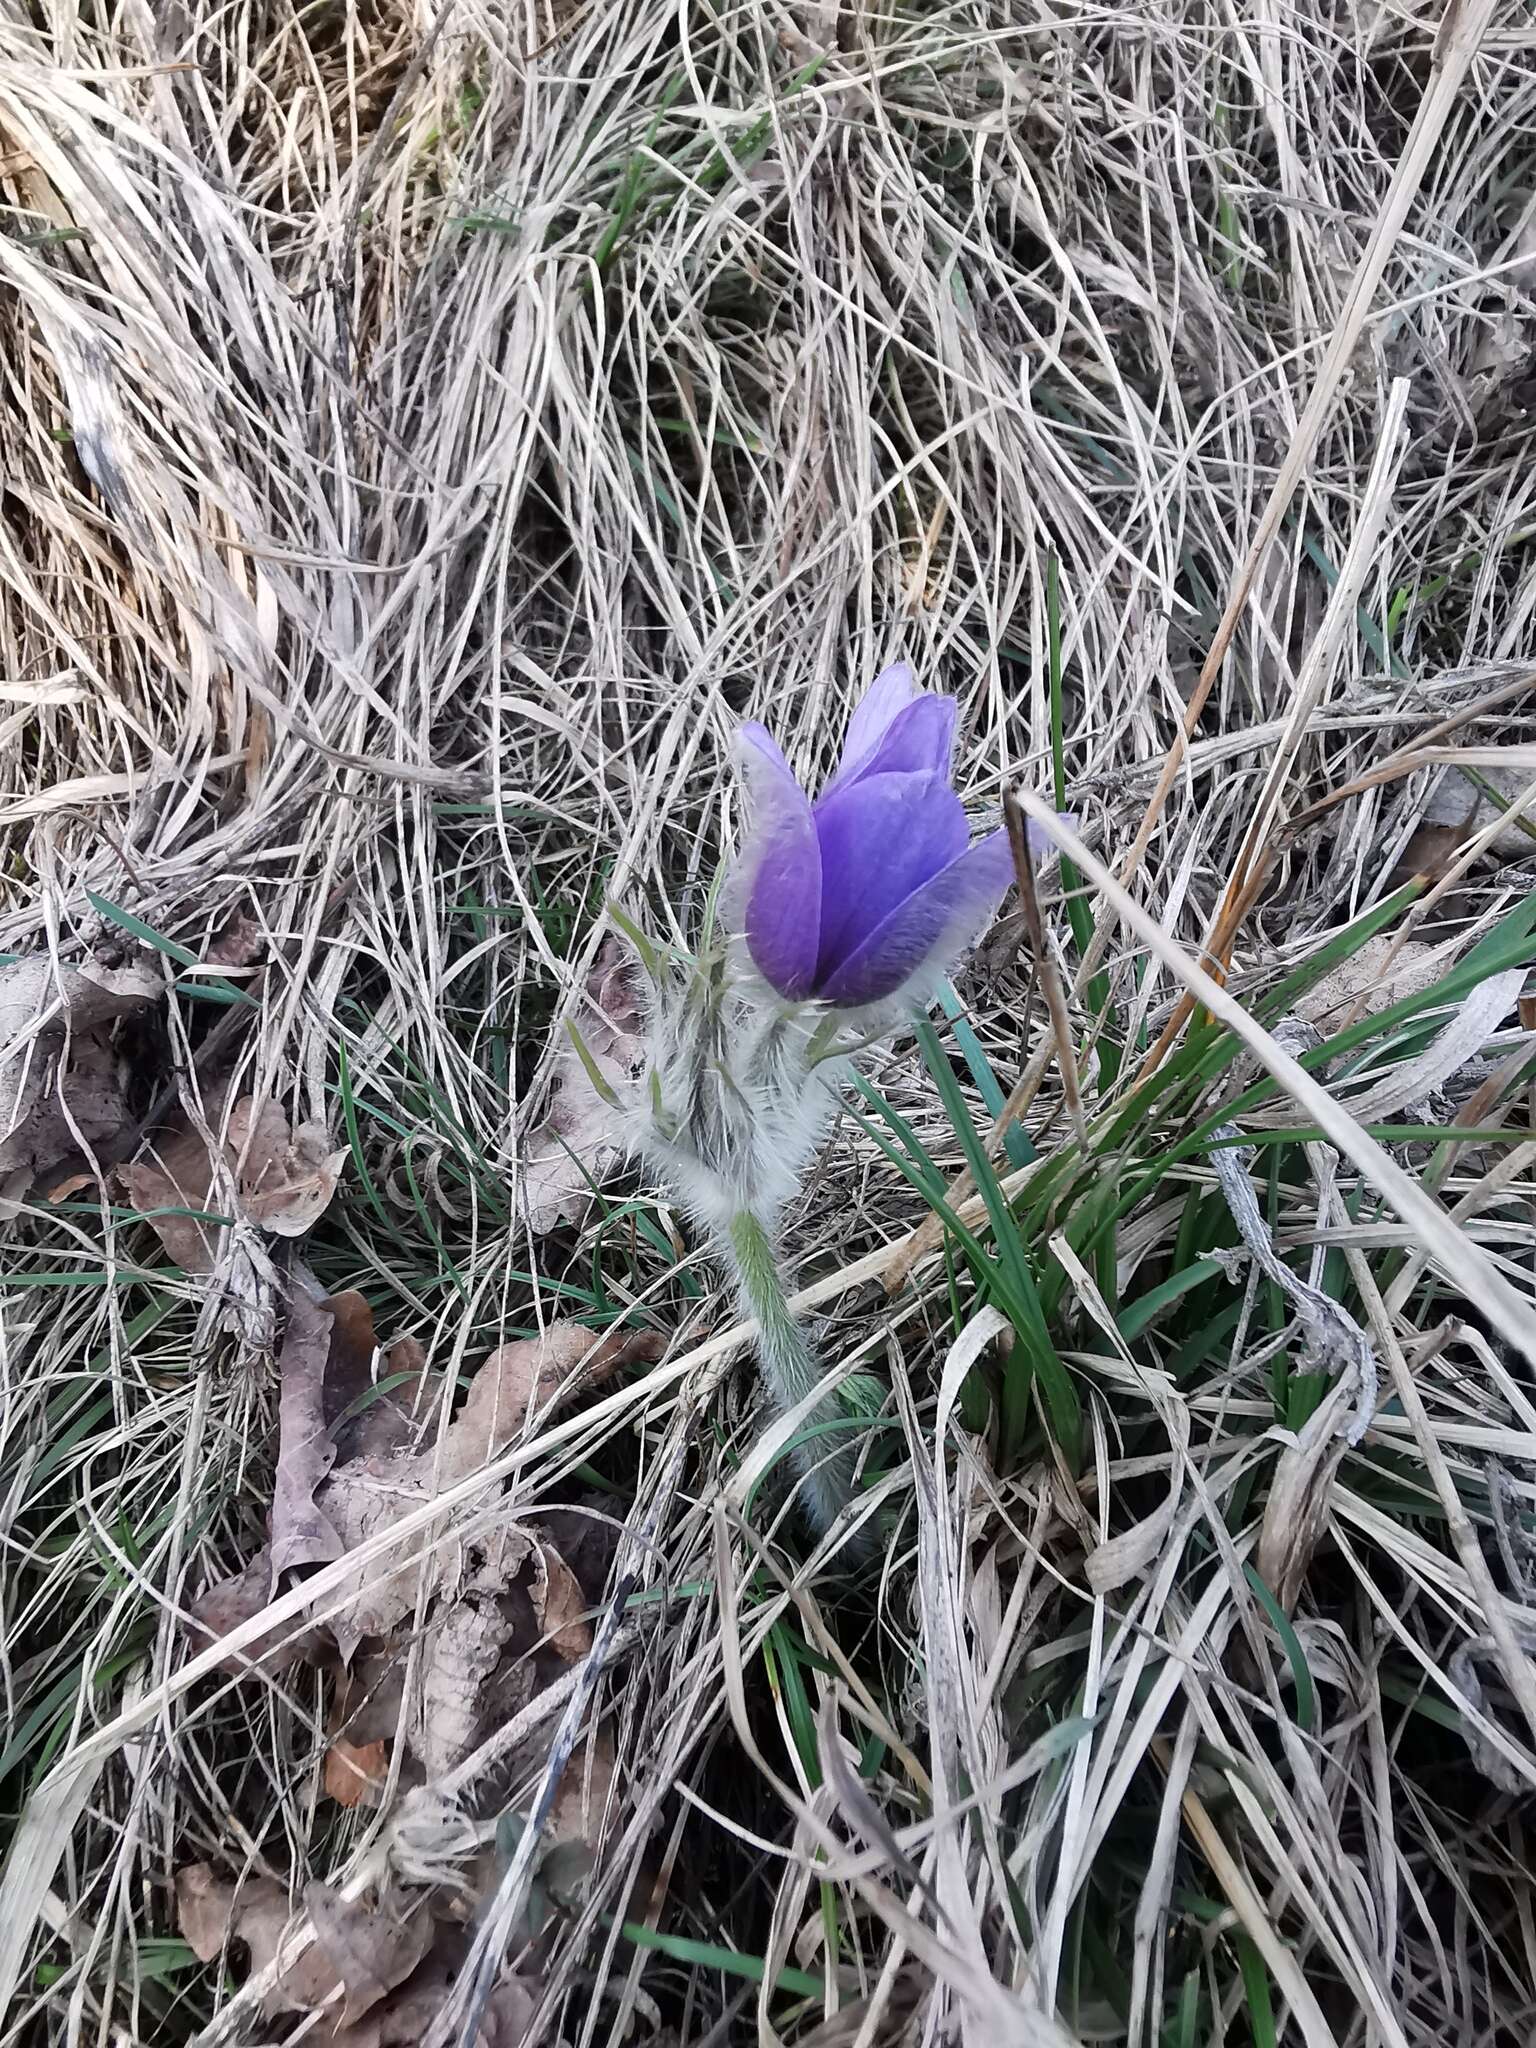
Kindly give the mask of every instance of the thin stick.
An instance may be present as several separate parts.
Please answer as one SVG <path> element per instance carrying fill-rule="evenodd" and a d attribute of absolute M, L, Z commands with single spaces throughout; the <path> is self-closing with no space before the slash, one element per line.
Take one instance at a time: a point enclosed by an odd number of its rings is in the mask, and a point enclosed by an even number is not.
<path fill-rule="evenodd" d="M 1079 1143 L 1086 1146 L 1086 1133 L 1076 1060 L 1065 993 L 1056 963 L 1048 948 L 1036 890 L 1026 824 L 1016 796 L 1011 790 L 1004 795 L 1003 812 L 1012 852 L 1019 894 L 1039 981 L 1048 1009 L 1065 1099 Z"/>

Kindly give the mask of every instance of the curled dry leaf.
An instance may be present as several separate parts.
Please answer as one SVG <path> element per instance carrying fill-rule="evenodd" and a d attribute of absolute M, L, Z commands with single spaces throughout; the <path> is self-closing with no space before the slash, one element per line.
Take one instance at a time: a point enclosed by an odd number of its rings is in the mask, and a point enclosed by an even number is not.
<path fill-rule="evenodd" d="M 372 1313 L 364 1297 L 353 1289 L 317 1302 L 301 1283 L 293 1288 L 279 1366 L 279 1453 L 271 1520 L 272 1568 L 275 1574 L 331 1562 L 342 1555 L 345 1543 L 315 1498 L 338 1457 L 390 1454 L 420 1433 L 410 1407 L 414 1397 L 423 1421 L 430 1419 L 421 1400 L 425 1369 L 424 1353 L 412 1339 L 401 1339 L 386 1355 L 382 1383 L 376 1388 L 371 1372 L 376 1345 Z"/>
<path fill-rule="evenodd" d="M 550 1409 L 630 1363 L 655 1361 L 665 1342 L 656 1334 L 619 1329 L 600 1338 L 577 1324 L 556 1324 L 540 1338 L 501 1346 L 479 1367 L 459 1415 L 419 1453 L 403 1449 L 416 1426 L 400 1403 L 379 1396 L 361 1410 L 341 1398 L 353 1382 L 361 1326 L 349 1307 L 332 1318 L 324 1384 L 318 1396 L 325 1430 L 356 1451 L 317 1480 L 308 1503 L 339 1545 L 337 1558 L 389 1529 L 404 1516 L 481 1468 L 517 1437 L 531 1408 Z M 414 1614 L 421 1588 L 423 1550 L 416 1539 L 362 1567 L 324 1628 L 349 1662 L 364 1638 L 389 1639 Z M 534 1587 L 521 1593 L 526 1621 L 511 1631 L 529 1648 L 552 1631 L 559 1637 L 558 1656 L 575 1655 L 574 1597 L 561 1579 L 552 1616 L 546 1616 L 550 1567 L 538 1542 L 520 1535 L 517 1547 L 484 1552 L 484 1561 L 503 1587 L 526 1566 Z M 209 1632 L 221 1635 L 259 1611 L 271 1590 L 274 1561 L 269 1555 L 199 1598 L 193 1615 Z M 305 1486 L 316 1473 L 314 1350 L 309 1344 L 295 1363 L 301 1386 L 293 1401 L 293 1442 L 303 1449 L 300 1463 L 283 1487 L 302 1511 Z M 425 1383 L 418 1348 L 390 1351 L 386 1366 L 397 1360 L 420 1413 L 429 1412 L 438 1391 Z M 353 1353 L 331 1388 L 329 1368 L 339 1343 Z M 274 1509 L 274 1547 L 280 1534 Z M 310 1527 L 302 1515 L 291 1527 Z"/>
<path fill-rule="evenodd" d="M 219 1225 L 198 1220 L 198 1215 L 161 1213 L 178 1210 L 218 1215 L 223 1213 L 214 1195 L 216 1181 L 233 1188 L 240 1216 L 254 1226 L 284 1237 L 301 1237 L 318 1220 L 334 1194 L 347 1152 L 330 1149 L 324 1127 L 306 1123 L 291 1131 L 281 1106 L 243 1097 L 224 1116 L 221 1102 L 209 1102 L 207 1119 L 218 1153 L 212 1156 L 201 1132 L 186 1125 L 154 1143 L 153 1156 L 120 1168 L 120 1176 L 133 1206 L 148 1219 L 173 1259 L 187 1271 L 211 1272 Z"/>
<path fill-rule="evenodd" d="M 304 1907 L 315 1941 L 285 1966 L 264 2004 L 269 2014 L 317 2010 L 342 1991 L 341 2026 L 351 2025 L 370 2012 L 416 1972 L 434 1945 L 435 1925 L 419 1894 L 413 1903 L 400 1892 L 388 1889 L 374 1901 L 352 1901 L 325 1884 L 311 1884 L 304 1892 Z M 175 1879 L 179 1930 L 201 1960 L 212 1961 L 235 1941 L 247 1947 L 252 1975 L 276 1963 L 294 1921 L 285 1889 L 271 1880 L 257 1875 L 237 1885 L 220 1877 L 207 1863 L 198 1863 L 178 1871 Z"/>
<path fill-rule="evenodd" d="M 556 1842 L 580 1841 L 596 1845 L 617 1775 L 617 1761 L 608 1727 L 602 1724 L 572 1756 L 562 1776 L 547 1825 L 547 1833 Z"/>
<path fill-rule="evenodd" d="M 563 1223 L 580 1223 L 589 1205 L 593 1183 L 600 1183 L 623 1150 L 623 1112 L 598 1089 L 574 1045 L 564 1045 L 557 1060 L 554 1090 L 544 1122 L 525 1136 L 522 1152 L 518 1195 L 531 1230 L 539 1235 Z M 642 1008 L 634 963 L 620 942 L 609 939 L 602 948 L 587 981 L 584 1002 L 573 1021 L 592 1060 L 610 1090 L 620 1096 L 644 1067 L 646 1049 Z"/>
<path fill-rule="evenodd" d="M 312 1884 L 305 1890 L 304 1901 L 319 1947 L 340 1979 L 345 1992 L 342 2024 L 351 2024 L 384 1999 L 389 1992 L 409 1978 L 433 1946 L 434 1926 L 428 1910 L 406 1911 L 403 1900 L 387 1893 L 370 1906 L 347 1900 L 326 1884 Z"/>
<path fill-rule="evenodd" d="M 23 1190 L 37 1171 L 57 1165 L 79 1153 L 81 1141 L 92 1147 L 122 1131 L 130 1123 L 120 1062 L 111 1034 L 118 1020 L 159 1000 L 163 985 L 152 973 L 135 967 L 113 970 L 93 964 L 81 969 L 57 965 L 45 956 L 27 956 L 0 968 L 0 1176 Z"/>
<path fill-rule="evenodd" d="M 282 1349 L 279 1358 L 279 1451 L 271 1518 L 271 1561 L 274 1574 L 333 1561 L 344 1553 L 342 1539 L 316 1503 L 316 1494 L 334 1463 L 335 1448 L 325 1421 L 325 1389 L 335 1321 L 328 1306 L 317 1305 L 300 1285 L 292 1291 Z"/>
<path fill-rule="evenodd" d="M 541 1338 L 507 1345 L 492 1354 L 477 1372 L 461 1412 L 433 1446 L 413 1455 L 363 1455 L 335 1468 L 317 1496 L 317 1503 L 350 1551 L 389 1528 L 406 1513 L 480 1469 L 516 1438 L 531 1407 L 546 1407 L 604 1379 L 622 1364 L 659 1357 L 662 1340 L 648 1333 L 621 1330 L 595 1342 L 590 1331 L 568 1323 L 554 1326 Z M 344 1652 L 364 1636 L 389 1635 L 411 1615 L 418 1596 L 419 1546 L 413 1542 L 396 1565 L 378 1558 L 359 1573 L 344 1610 L 328 1622 Z"/>
<path fill-rule="evenodd" d="M 586 1616 L 588 1601 L 575 1574 L 552 1544 L 541 1545 L 545 1576 L 545 1595 L 542 1622 L 550 1647 L 563 1662 L 572 1663 L 587 1655 L 592 1646 L 592 1631 Z"/>
<path fill-rule="evenodd" d="M 1269 1489 L 1256 1561 L 1257 1570 L 1287 1615 L 1293 1612 L 1316 1551 L 1331 1519 L 1333 1482 L 1348 1447 L 1347 1431 L 1350 1413 L 1358 1398 L 1358 1387 L 1348 1375 L 1335 1385 L 1279 1459 Z"/>
<path fill-rule="evenodd" d="M 279 1453 L 269 1540 L 242 1572 L 207 1589 L 190 1604 L 197 1631 L 216 1638 L 230 1634 L 270 1604 L 279 1572 L 341 1555 L 341 1541 L 314 1499 L 337 1456 L 385 1455 L 414 1440 L 431 1423 L 433 1402 L 442 1387 L 431 1388 L 421 1345 L 409 1337 L 396 1340 L 384 1355 L 377 1385 L 371 1376 L 376 1344 L 372 1314 L 364 1297 L 351 1289 L 317 1303 L 300 1286 L 294 1290 L 280 1360 Z M 249 1648 L 246 1656 L 275 1676 L 315 1649 L 317 1640 L 301 1626 L 289 1621 Z M 377 1733 L 392 1733 L 400 1702 L 396 1686 L 390 1720 Z"/>

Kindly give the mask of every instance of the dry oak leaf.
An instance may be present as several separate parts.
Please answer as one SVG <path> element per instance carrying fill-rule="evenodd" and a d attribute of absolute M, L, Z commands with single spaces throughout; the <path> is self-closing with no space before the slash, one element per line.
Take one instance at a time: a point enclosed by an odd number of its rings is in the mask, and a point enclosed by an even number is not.
<path fill-rule="evenodd" d="M 264 2004 L 268 2014 L 313 2010 L 327 2003 L 339 1986 L 343 1994 L 339 2024 L 347 2026 L 361 2019 L 415 1972 L 433 1946 L 436 1927 L 424 1905 L 412 1912 L 401 1894 L 387 1891 L 372 1902 L 348 1900 L 326 1884 L 306 1886 L 303 1904 L 316 1939 L 284 1969 Z M 229 1942 L 239 1941 L 248 1948 L 252 1975 L 276 1962 L 293 1920 L 285 1888 L 264 1877 L 249 1878 L 239 1886 L 219 1878 L 208 1864 L 195 1864 L 176 1872 L 178 1921 L 183 1937 L 204 1962 L 217 1957 Z"/>
<path fill-rule="evenodd" d="M 420 2048 L 455 1983 L 456 1969 L 447 1957 L 430 1956 L 407 1984 L 353 2025 L 343 2027 L 330 2037 L 331 2048 Z M 474 2048 L 533 2048 L 532 2022 L 537 2002 L 531 1991 L 514 1975 L 507 1975 L 493 1991 L 482 2014 Z"/>
<path fill-rule="evenodd" d="M 222 1878 L 205 1862 L 178 1869 L 175 1878 L 179 1931 L 201 1961 L 215 1960 L 230 1943 L 241 1943 L 248 1950 L 252 1975 L 274 1963 L 293 1917 L 286 1889 L 267 1877 L 251 1875 L 238 1884 Z M 321 2005 L 338 1987 L 340 1978 L 317 1945 L 296 1959 L 265 2002 L 268 2012 L 308 2009 Z"/>
<path fill-rule="evenodd" d="M 225 1634 L 268 1604 L 282 1574 L 329 1563 L 343 1555 L 345 1543 L 317 1502 L 317 1494 L 340 1454 L 390 1451 L 413 1438 L 418 1426 L 396 1396 L 421 1396 L 426 1383 L 424 1354 L 413 1339 L 400 1339 L 384 1357 L 385 1377 L 377 1389 L 371 1377 L 376 1346 L 372 1313 L 363 1295 L 351 1290 L 318 1301 L 300 1273 L 291 1291 L 282 1347 L 279 1356 L 279 1447 L 268 1541 L 261 1554 L 261 1574 L 251 1569 L 211 1590 L 194 1605 L 193 1616 L 214 1634 Z M 300 1632 L 273 1670 L 282 1669 L 304 1651 Z"/>
<path fill-rule="evenodd" d="M 356 1442 L 366 1447 L 332 1467 L 310 1496 L 311 1511 L 333 1534 L 340 1558 L 488 1463 L 518 1436 L 532 1406 L 546 1412 L 633 1362 L 655 1362 L 666 1348 L 660 1334 L 618 1329 L 600 1338 L 580 1324 L 555 1324 L 541 1338 L 514 1342 L 493 1352 L 478 1369 L 459 1415 L 419 1453 L 395 1447 L 411 1440 L 417 1426 L 403 1407 L 381 1396 L 362 1411 L 333 1415 L 330 1393 L 321 1390 L 326 1429 L 345 1448 Z M 326 1635 L 350 1662 L 365 1637 L 389 1638 L 414 1612 L 423 1568 L 434 1581 L 439 1567 L 415 1537 L 357 1572 L 338 1607 L 308 1637 L 291 1623 L 247 1654 L 281 1670 Z M 210 1588 L 192 1604 L 193 1618 L 212 1636 L 227 1634 L 266 1606 L 275 1580 L 274 1554 L 265 1549 L 242 1573 Z M 304 1445 L 303 1470 L 285 1489 L 302 1498 L 302 1485 L 316 1468 L 313 1368 L 315 1351 L 309 1343 L 295 1361 L 301 1384 L 293 1400 L 294 1442 Z M 547 1617 L 541 1592 L 535 1616 L 537 1639 L 551 1631 L 557 1655 L 571 1656 L 580 1626 L 562 1581 Z M 386 1353 L 386 1366 L 398 1360 L 406 1383 L 398 1397 L 414 1389 L 418 1414 L 429 1413 L 442 1388 L 427 1381 L 418 1347 L 408 1344 Z M 550 1569 L 536 1544 L 538 1584 L 547 1587 Z M 330 1335 L 333 1354 L 342 1317 L 335 1315 Z M 334 1297 L 325 1307 L 337 1312 L 346 1297 Z M 337 1394 L 351 1381 L 344 1372 Z"/>
<path fill-rule="evenodd" d="M 477 1371 L 461 1411 L 435 1444 L 414 1455 L 365 1455 L 335 1468 L 317 1495 L 317 1504 L 350 1551 L 383 1532 L 410 1511 L 468 1477 L 498 1456 L 520 1434 L 530 1408 L 545 1410 L 604 1379 L 624 1364 L 658 1359 L 666 1341 L 654 1333 L 619 1330 L 595 1341 L 592 1331 L 575 1324 L 555 1324 L 541 1337 L 501 1346 Z M 342 1646 L 366 1636 L 389 1635 L 415 1610 L 422 1556 L 418 1539 L 410 1541 L 396 1565 L 378 1557 L 357 1574 L 345 1608 L 327 1621 Z"/>
<path fill-rule="evenodd" d="M 604 1723 L 575 1751 L 563 1772 L 547 1823 L 547 1833 L 557 1842 L 582 1841 L 596 1847 L 617 1775 L 617 1760 L 610 1731 Z"/>
<path fill-rule="evenodd" d="M 550 1543 L 541 1545 L 545 1582 L 543 1611 L 540 1617 L 549 1646 L 564 1663 L 574 1663 L 587 1655 L 592 1646 L 592 1629 L 586 1617 L 589 1604 L 576 1576 L 560 1554 Z"/>
<path fill-rule="evenodd" d="M 531 1232 L 542 1235 L 562 1223 L 579 1224 L 591 1203 L 593 1183 L 600 1183 L 623 1150 L 623 1111 L 599 1091 L 574 1045 L 563 1045 L 556 1063 L 554 1089 L 544 1121 L 526 1135 L 521 1156 L 518 1191 Z M 582 1042 L 608 1087 L 618 1095 L 637 1077 L 647 1059 L 644 1021 L 634 962 L 620 942 L 610 938 L 603 946 L 586 983 L 585 1000 L 573 1020 Z"/>
<path fill-rule="evenodd" d="M 274 1578 L 270 1545 L 263 1544 L 240 1573 L 210 1586 L 188 1603 L 195 1646 L 204 1648 L 203 1635 L 218 1639 L 229 1635 L 267 1608 L 273 1596 Z M 317 1638 L 304 1621 L 289 1620 L 254 1640 L 240 1655 L 240 1665 L 260 1666 L 267 1676 L 278 1676 L 312 1651 Z"/>
<path fill-rule="evenodd" d="M 164 984 L 152 973 L 137 966 L 113 970 L 92 963 L 82 969 L 56 964 L 46 956 L 26 956 L 0 968 L 0 1179 L 18 1179 L 23 1189 L 37 1170 L 57 1165 L 79 1153 L 82 1140 L 91 1147 L 119 1133 L 129 1122 L 120 1062 L 110 1036 L 117 1020 L 160 999 Z"/>
<path fill-rule="evenodd" d="M 431 1913 L 421 1906 L 414 1913 L 404 1912 L 401 1901 L 387 1893 L 370 1906 L 347 1899 L 327 1885 L 316 1883 L 307 1887 L 303 1899 L 319 1946 L 342 1981 L 345 1997 L 341 2018 L 343 2026 L 354 2023 L 414 1973 L 432 1946 L 435 1931 Z"/>
<path fill-rule="evenodd" d="M 154 1157 L 121 1167 L 119 1173 L 133 1207 L 146 1216 L 174 1261 L 188 1272 L 212 1272 L 219 1226 L 191 1215 L 162 1212 L 188 1209 L 205 1215 L 223 1213 L 212 1194 L 220 1165 L 234 1186 L 239 1214 L 250 1224 L 283 1237 L 300 1237 L 314 1225 L 334 1195 L 348 1151 L 330 1149 L 324 1126 L 307 1122 L 292 1130 L 280 1105 L 247 1097 L 232 1105 L 225 1120 L 221 1102 L 208 1104 L 208 1128 L 214 1133 L 219 1155 L 214 1159 L 200 1131 L 186 1126 L 155 1142 Z"/>

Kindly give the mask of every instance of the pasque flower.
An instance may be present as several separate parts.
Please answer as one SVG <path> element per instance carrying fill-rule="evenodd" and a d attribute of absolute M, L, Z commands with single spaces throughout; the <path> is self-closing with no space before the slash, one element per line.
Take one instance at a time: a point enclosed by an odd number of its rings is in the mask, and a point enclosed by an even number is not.
<path fill-rule="evenodd" d="M 850 718 L 839 768 L 813 804 L 765 727 L 747 723 L 739 735 L 750 813 L 728 933 L 709 919 L 697 959 L 649 952 L 651 1069 L 634 1121 L 634 1142 L 711 1238 L 755 1329 L 763 1383 L 780 1417 L 798 1416 L 804 1431 L 789 1444 L 810 1521 L 824 1531 L 853 1510 L 851 1537 L 870 1556 L 876 1525 L 858 1506 L 857 1474 L 881 1388 L 857 1374 L 828 1392 L 814 1341 L 794 1312 L 777 1256 L 781 1222 L 831 1121 L 859 1050 L 933 995 L 938 980 L 987 921 L 1013 878 L 1012 854 L 1003 830 L 973 841 L 950 770 L 957 710 L 952 699 L 919 689 L 907 664 L 897 662 L 878 675 Z M 757 973 L 725 972 L 740 933 Z"/>
<path fill-rule="evenodd" d="M 752 962 L 780 997 L 850 1009 L 881 1003 L 928 973 L 941 974 L 990 917 L 1013 877 L 1012 852 L 1002 829 L 973 842 L 950 775 L 957 706 L 952 699 L 919 690 L 909 666 L 900 661 L 882 670 L 851 716 L 838 769 L 813 805 L 766 728 L 755 722 L 742 726 L 739 743 L 752 816 L 742 861 L 745 939 Z"/>

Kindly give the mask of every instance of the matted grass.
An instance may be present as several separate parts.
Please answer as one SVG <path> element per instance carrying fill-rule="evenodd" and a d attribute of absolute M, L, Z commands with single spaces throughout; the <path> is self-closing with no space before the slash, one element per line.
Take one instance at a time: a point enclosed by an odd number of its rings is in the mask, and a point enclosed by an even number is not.
<path fill-rule="evenodd" d="M 549 2040 L 664 2042 L 1492 2043 L 1536 2023 L 1525 1795 L 1536 1780 L 1532 1080 L 1519 976 L 1533 957 L 1531 429 L 1533 60 L 1523 7 L 1438 16 L 1309 8 L 531 5 L 55 4 L 0 23 L 5 525 L 0 530 L 0 954 L 159 962 L 167 996 L 125 1044 L 140 1119 L 230 1080 L 349 1149 L 340 1192 L 301 1248 L 231 1230 L 212 1276 L 182 1272 L 107 1173 L 21 1196 L 0 1244 L 0 1575 L 9 2040 L 277 2038 L 236 1965 L 200 1964 L 177 1932 L 171 1880 L 185 1863 L 363 1891 L 383 1869 L 468 1881 L 486 1841 L 546 1915 L 524 1966 Z M 516 1203 L 518 1149 L 613 901 L 685 937 L 738 818 L 728 752 L 738 717 L 762 716 L 813 780 L 866 679 L 897 652 L 962 702 L 962 786 L 979 821 L 1014 783 L 1073 811 L 1078 833 L 1040 891 L 1064 1047 L 1008 914 L 930 1027 L 881 1053 L 807 1189 L 791 1246 L 830 1361 L 890 1380 L 870 1462 L 892 1534 L 874 1574 L 808 1543 L 714 1275 L 642 1184 L 616 1180 L 581 1228 L 532 1239 Z M 321 1798 L 325 1681 L 220 1678 L 183 1625 L 190 1600 L 249 1556 L 272 1491 L 277 1341 L 294 1258 L 453 1373 L 560 1316 L 662 1333 L 667 1355 L 534 1430 L 461 1490 L 480 1528 L 579 1499 L 623 1525 L 615 1638 L 590 1674 L 619 1759 L 591 1872 L 557 1895 L 518 1831 L 546 1765 L 462 1774 L 429 1839 L 418 1807 L 345 1811 Z M 1381 937 L 1438 949 L 1394 1006 L 1296 1021 L 1325 974 L 1381 982 Z M 240 919 L 262 964 L 195 967 Z M 288 1628 L 340 1578 L 332 1566 L 265 1617 Z M 1211 947 L 1238 1009 L 1197 979 Z"/>

